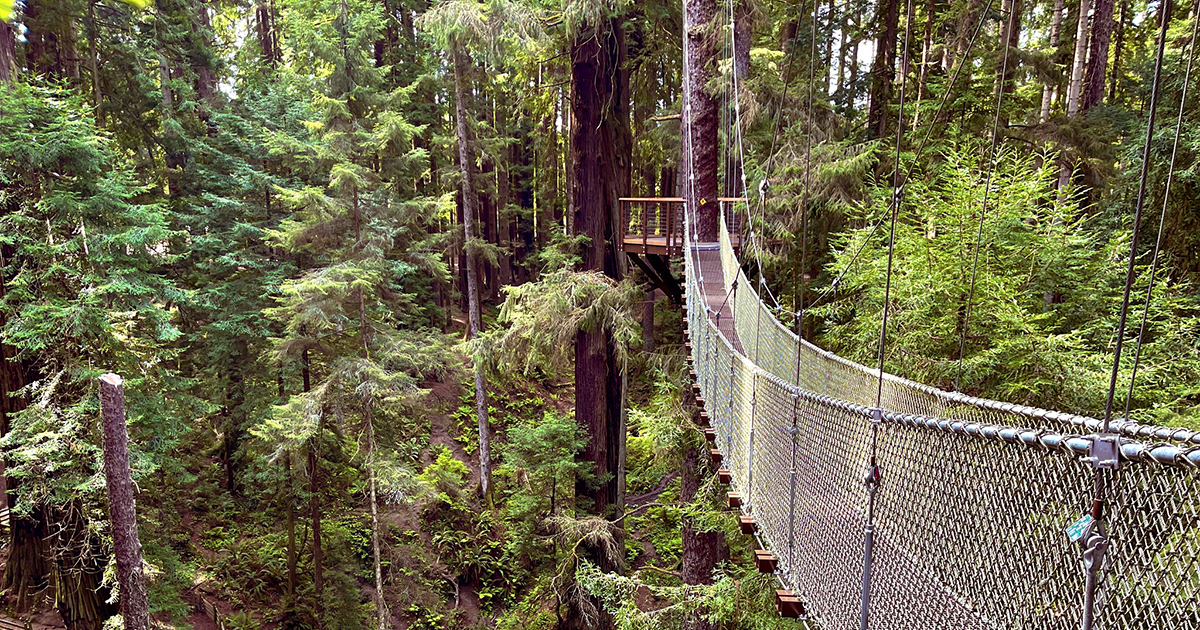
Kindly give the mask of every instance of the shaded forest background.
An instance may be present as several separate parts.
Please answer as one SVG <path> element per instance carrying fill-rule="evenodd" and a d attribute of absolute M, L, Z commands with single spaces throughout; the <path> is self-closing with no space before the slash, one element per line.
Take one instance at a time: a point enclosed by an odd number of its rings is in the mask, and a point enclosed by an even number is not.
<path fill-rule="evenodd" d="M 698 456 L 708 448 L 692 421 L 679 309 L 624 262 L 619 197 L 683 195 L 680 134 L 691 128 L 698 197 L 743 196 L 744 265 L 768 287 L 778 315 L 821 346 L 869 364 L 875 357 L 887 254 L 885 234 L 872 228 L 888 211 L 898 166 L 902 182 L 887 369 L 942 388 L 1096 416 L 1103 415 L 1146 127 L 1160 3 L 1129 0 L 855 0 L 688 2 L 473 0 L 27 0 L 0 4 L 0 417 L 9 525 L 0 587 L 7 613 L 47 626 L 89 630 L 116 623 L 111 536 L 102 471 L 96 377 L 111 370 L 125 376 L 142 543 L 155 623 L 208 630 L 203 601 L 234 628 L 798 628 L 772 611 L 772 583 L 746 564 L 750 543 L 721 511 L 719 486 Z M 1197 169 L 1200 133 L 1193 89 L 1182 103 L 1196 6 L 1173 6 L 1145 200 L 1129 340 L 1147 318 L 1141 344 L 1122 358 L 1117 404 L 1139 421 L 1200 428 L 1200 237 Z M 1165 195 L 1178 113 L 1182 124 L 1170 196 Z M 1158 264 L 1150 281 L 1161 210 L 1165 219 Z"/>

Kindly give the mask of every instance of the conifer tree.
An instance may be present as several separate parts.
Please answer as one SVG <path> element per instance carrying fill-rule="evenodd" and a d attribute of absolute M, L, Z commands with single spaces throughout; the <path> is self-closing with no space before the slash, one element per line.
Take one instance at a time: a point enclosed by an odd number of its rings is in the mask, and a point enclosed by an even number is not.
<path fill-rule="evenodd" d="M 342 1 L 333 6 L 334 19 L 327 29 L 309 35 L 329 56 L 316 61 L 330 72 L 324 92 L 315 94 L 316 120 L 310 121 L 311 140 L 300 146 L 288 135 L 276 134 L 272 150 L 309 163 L 304 176 L 310 185 L 278 191 L 294 214 L 269 234 L 274 245 L 303 255 L 313 265 L 282 285 L 278 306 L 266 312 L 285 327 L 275 349 L 282 359 L 301 359 L 308 366 L 311 353 L 320 354 L 327 371 L 316 384 L 278 409 L 278 418 L 300 418 L 300 432 L 285 431 L 276 423 L 263 433 L 281 441 L 284 452 L 303 446 L 310 454 L 310 467 L 318 464 L 314 455 L 327 429 L 360 433 L 367 481 L 365 491 L 371 518 L 371 543 L 378 627 L 385 628 L 388 615 L 384 594 L 379 513 L 379 472 L 389 459 L 378 438 L 382 404 L 415 393 L 418 376 L 429 370 L 429 352 L 441 359 L 444 348 L 413 324 L 415 313 L 404 287 L 405 277 L 423 273 L 435 278 L 446 278 L 446 269 L 424 241 L 428 228 L 423 224 L 431 202 L 398 198 L 379 169 L 378 153 L 409 145 L 418 131 L 395 110 L 406 102 L 407 92 L 382 93 L 377 89 L 387 69 L 373 65 L 368 54 L 378 34 L 379 7 Z M 391 158 L 400 162 L 425 160 L 424 151 L 412 150 Z M 313 507 L 314 545 L 319 535 L 319 508 Z M 355 421 L 346 412 L 356 408 Z"/>
<path fill-rule="evenodd" d="M 6 404 L 8 475 L 20 481 L 13 505 L 13 546 L 3 582 L 20 598 L 32 597 L 49 580 L 55 581 L 59 612 L 70 629 L 98 629 L 112 611 L 101 582 L 109 551 L 89 533 L 97 524 L 92 520 L 103 500 L 101 489 L 85 482 L 98 473 L 99 441 L 95 379 L 109 366 L 140 376 L 129 380 L 148 393 L 131 406 L 138 420 L 132 428 L 135 438 L 154 435 L 153 450 L 145 454 L 141 474 L 174 466 L 170 454 L 183 430 L 175 419 L 187 401 L 168 395 L 176 390 L 169 343 L 180 335 L 174 319 L 175 305 L 187 298 L 154 269 L 176 257 L 169 244 L 177 235 L 168 228 L 162 205 L 135 203 L 134 198 L 145 193 L 106 141 L 98 135 L 82 99 L 20 85 L 0 92 L 0 172 L 11 173 L 19 163 L 27 176 L 18 182 L 6 181 L 0 216 L 0 247 L 5 251 L 1 333 L 9 366 L 24 372 L 23 400 L 38 403 L 26 406 Z"/>

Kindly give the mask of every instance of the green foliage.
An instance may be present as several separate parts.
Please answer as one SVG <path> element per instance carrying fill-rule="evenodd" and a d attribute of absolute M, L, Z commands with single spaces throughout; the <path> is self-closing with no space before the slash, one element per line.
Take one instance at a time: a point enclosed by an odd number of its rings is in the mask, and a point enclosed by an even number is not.
<path fill-rule="evenodd" d="M 758 574 L 752 567 L 723 567 L 715 573 L 713 584 L 706 585 L 661 586 L 642 581 L 638 574 L 628 577 L 602 572 L 594 565 L 584 562 L 577 574 L 580 583 L 587 592 L 599 598 L 605 609 L 613 615 L 616 627 L 622 630 L 665 630 L 684 627 L 685 620 L 693 616 L 700 616 L 714 623 L 756 630 L 795 628 L 805 627 L 805 621 L 782 619 L 774 609 L 775 576 Z M 643 610 L 636 603 L 642 590 L 657 602 L 653 609 Z"/>
<path fill-rule="evenodd" d="M 439 447 L 435 462 L 426 467 L 420 475 L 420 480 L 432 488 L 440 500 L 452 506 L 458 505 L 463 493 L 463 487 L 470 474 L 469 468 L 463 463 L 454 457 L 447 447 Z"/>
<path fill-rule="evenodd" d="M 1111 361 L 1110 350 L 1123 280 L 1128 232 L 1116 231 L 1111 237 L 1079 213 L 1071 201 L 1055 201 L 1055 174 L 1048 165 L 1038 169 L 1032 159 L 1007 153 L 998 161 L 984 222 L 969 323 L 964 319 L 971 292 L 971 270 L 986 175 L 976 161 L 977 151 L 968 149 L 951 154 L 925 178 L 908 184 L 897 232 L 889 325 L 888 369 L 922 382 L 951 387 L 958 372 L 958 349 L 964 324 L 969 326 L 961 385 L 965 391 L 1009 401 L 1094 414 L 1101 412 Z M 838 301 L 813 310 L 826 321 L 825 344 L 842 354 L 868 363 L 875 352 L 886 262 L 886 243 L 866 230 L 850 231 L 841 253 L 830 265 L 830 274 L 846 269 L 856 251 L 863 250 L 839 290 Z M 1197 306 L 1185 287 L 1160 278 L 1151 306 L 1150 327 L 1142 351 L 1140 400 L 1155 408 L 1190 414 L 1196 403 L 1188 391 L 1159 377 L 1165 368 L 1178 375 L 1200 370 L 1193 334 L 1198 329 Z M 878 217 L 889 200 L 880 192 L 864 213 Z M 1128 380 L 1133 358 L 1129 352 L 1123 359 L 1123 383 Z M 1144 294 L 1146 273 L 1136 294 Z"/>
<path fill-rule="evenodd" d="M 640 342 L 640 328 L 633 314 L 634 305 L 640 303 L 642 291 L 630 282 L 617 283 L 599 272 L 578 272 L 564 269 L 549 272 L 539 281 L 505 289 L 507 295 L 499 318 L 506 328 L 489 330 L 470 344 L 471 354 L 495 371 L 505 366 L 528 375 L 536 369 L 548 374 L 564 368 L 571 356 L 566 350 L 574 347 L 574 340 L 579 331 L 604 331 L 613 337 L 618 361 L 626 361 L 631 348 Z"/>

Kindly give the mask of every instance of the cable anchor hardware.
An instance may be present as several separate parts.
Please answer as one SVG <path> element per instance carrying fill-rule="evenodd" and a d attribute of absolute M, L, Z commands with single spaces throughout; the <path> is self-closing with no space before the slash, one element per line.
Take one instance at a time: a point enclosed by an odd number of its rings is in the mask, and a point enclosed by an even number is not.
<path fill-rule="evenodd" d="M 1091 443 L 1089 447 L 1088 456 L 1083 458 L 1083 461 L 1100 470 L 1117 470 L 1120 466 L 1120 437 L 1112 434 L 1100 434 L 1091 436 Z"/>
<path fill-rule="evenodd" d="M 871 424 L 877 426 L 882 425 L 883 421 L 883 408 L 870 408 L 869 411 L 871 420 Z"/>
<path fill-rule="evenodd" d="M 1085 593 L 1081 626 L 1082 630 L 1091 630 L 1095 625 L 1096 597 L 1110 544 L 1110 540 L 1099 521 L 1091 520 L 1087 524 L 1078 539 L 1083 550 L 1080 562 L 1086 577 Z"/>
<path fill-rule="evenodd" d="M 881 468 L 876 463 L 872 462 L 868 467 L 864 480 L 864 482 L 870 492 L 872 493 L 881 485 L 882 477 Z"/>

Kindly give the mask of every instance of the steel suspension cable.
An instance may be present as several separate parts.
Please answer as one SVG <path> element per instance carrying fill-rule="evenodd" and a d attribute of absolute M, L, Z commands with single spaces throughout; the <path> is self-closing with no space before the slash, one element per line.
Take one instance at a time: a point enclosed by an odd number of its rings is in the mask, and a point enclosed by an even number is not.
<path fill-rule="evenodd" d="M 961 386 L 967 337 L 976 286 L 978 264 L 990 190 L 997 165 L 997 149 L 1000 121 L 1006 82 L 1009 58 L 1009 39 L 1013 30 L 1017 8 L 1014 2 L 1010 7 L 1007 26 L 1003 35 L 1005 39 L 999 43 L 1004 47 L 1004 51 L 992 130 L 991 144 L 988 156 L 988 170 L 984 188 L 976 241 L 974 250 L 968 298 L 965 309 L 959 348 L 957 373 L 954 384 L 956 390 L 961 390 Z"/>
<path fill-rule="evenodd" d="M 1159 9 L 1160 27 L 1146 130 L 1139 176 L 1139 185 L 1134 212 L 1128 264 L 1119 316 L 1112 368 L 1101 433 L 1093 438 L 1091 462 L 1096 468 L 1091 516 L 1096 525 L 1082 540 L 1084 547 L 1084 562 L 1087 571 L 1081 625 L 1082 630 L 1093 630 L 1096 593 L 1099 586 L 1099 578 L 1109 541 L 1099 525 L 1102 521 L 1105 501 L 1105 470 L 1116 470 L 1119 448 L 1109 430 L 1127 320 L 1129 301 L 1135 277 L 1138 239 L 1145 199 L 1152 142 L 1160 89 L 1162 65 L 1170 19 L 1171 0 L 1162 0 Z M 1106 438 L 1112 441 L 1111 462 L 1100 461 L 1100 456 L 1104 454 L 1100 446 Z"/>
<path fill-rule="evenodd" d="M 907 70 L 910 52 L 912 25 L 914 14 L 913 0 L 908 0 L 905 25 L 903 55 L 899 63 L 901 80 L 898 108 L 890 228 L 884 297 L 881 318 L 878 365 L 878 380 L 875 407 L 872 411 L 870 460 L 866 480 L 868 498 L 866 522 L 864 530 L 864 555 L 860 615 L 860 630 L 868 630 L 870 614 L 870 599 L 874 529 L 874 511 L 876 494 L 881 478 L 878 460 L 879 427 L 882 422 L 882 391 L 883 387 L 886 335 L 889 310 L 891 278 L 893 269 L 896 222 L 902 196 L 901 167 L 901 154 L 904 126 L 904 108 L 908 81 Z"/>
<path fill-rule="evenodd" d="M 809 207 L 811 200 L 811 159 L 812 139 L 814 128 L 814 93 L 818 16 L 820 0 L 813 0 L 808 88 L 807 101 L 807 125 L 805 143 L 804 195 L 801 211 L 801 256 L 799 274 L 799 290 L 795 306 L 798 314 L 797 329 L 798 342 L 797 351 L 797 384 L 799 381 L 799 339 L 803 339 L 803 320 L 805 287 L 806 289 L 805 272 L 807 264 L 807 242 Z"/>
<path fill-rule="evenodd" d="M 1193 17 L 1193 25 L 1189 47 L 1189 54 L 1184 77 L 1165 189 L 1163 194 L 1162 205 L 1146 296 L 1135 349 L 1135 356 L 1125 402 L 1124 418 L 1128 420 L 1147 324 L 1149 311 L 1158 269 L 1168 207 L 1181 136 L 1184 114 L 1189 88 L 1191 74 L 1194 66 L 1196 41 L 1200 26 L 1200 16 Z"/>
<path fill-rule="evenodd" d="M 1115 393 L 1126 327 L 1128 307 L 1134 281 L 1137 255 L 1137 245 L 1146 193 L 1149 166 L 1157 106 L 1159 97 L 1161 73 L 1170 15 L 1171 0 L 1163 0 L 1160 9 L 1161 26 L 1157 44 L 1156 58 L 1145 138 L 1143 147 L 1139 178 L 1139 185 L 1135 205 L 1128 263 L 1115 343 L 1113 365 L 1111 372 L 1103 425 L 1103 433 L 1108 433 Z"/>

